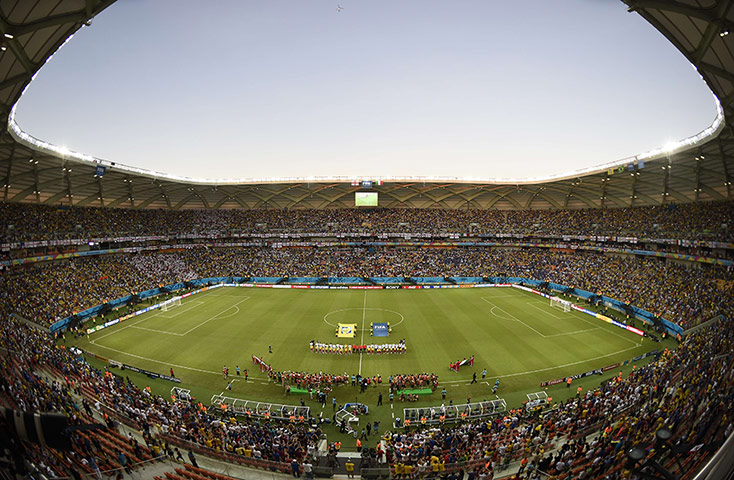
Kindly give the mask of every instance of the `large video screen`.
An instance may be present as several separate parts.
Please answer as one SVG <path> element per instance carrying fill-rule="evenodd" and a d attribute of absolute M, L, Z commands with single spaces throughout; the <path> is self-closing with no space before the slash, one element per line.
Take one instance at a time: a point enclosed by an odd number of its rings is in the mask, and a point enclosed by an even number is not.
<path fill-rule="evenodd" d="M 355 206 L 378 206 L 378 192 L 355 192 Z"/>

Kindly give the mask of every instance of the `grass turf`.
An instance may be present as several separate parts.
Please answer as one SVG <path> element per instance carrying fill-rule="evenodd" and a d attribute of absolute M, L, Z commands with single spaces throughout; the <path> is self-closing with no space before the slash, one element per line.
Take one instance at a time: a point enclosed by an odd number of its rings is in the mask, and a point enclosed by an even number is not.
<path fill-rule="evenodd" d="M 548 299 L 510 288 L 407 290 L 291 290 L 224 287 L 186 298 L 181 306 L 165 312 L 158 310 L 126 321 L 76 341 L 77 346 L 94 353 L 152 371 L 168 374 L 170 367 L 194 395 L 206 403 L 213 394 L 223 394 L 238 398 L 296 404 L 303 399 L 316 415 L 322 406 L 304 395 L 285 398 L 283 387 L 270 382 L 251 362 L 251 354 L 259 355 L 276 370 L 381 375 L 384 383 L 360 395 L 358 387 L 338 386 L 333 391 L 339 405 L 353 400 L 375 406 L 378 393 L 383 392 L 384 407 L 370 409 L 369 421 L 379 420 L 383 430 L 407 407 L 442 404 L 441 388 L 447 388 L 446 402 L 461 403 L 495 398 L 490 391 L 496 378 L 500 378 L 499 396 L 506 399 L 511 407 L 519 406 L 527 393 L 541 390 L 539 382 L 606 366 L 663 347 L 582 313 L 548 307 Z M 438 373 L 440 389 L 415 403 L 389 405 L 387 391 L 389 374 Z M 334 355 L 311 353 L 308 342 L 313 341 L 348 344 L 395 343 L 405 338 L 408 353 L 381 355 Z M 573 383 L 573 390 L 562 386 L 551 387 L 548 393 L 558 399 L 568 395 L 580 385 L 586 389 L 598 385 L 600 377 L 593 376 Z M 357 336 L 351 340 L 334 337 L 337 323 L 357 323 Z M 370 337 L 370 322 L 390 322 L 393 331 L 390 337 Z M 165 396 L 173 383 L 142 378 L 137 379 Z M 474 367 L 464 366 L 458 374 L 448 369 L 448 363 L 475 355 Z M 223 378 L 222 366 L 230 368 L 231 390 L 225 391 L 228 381 Z M 236 365 L 249 373 L 248 381 L 234 373 Z M 323 412 L 331 416 L 331 398 Z M 478 383 L 470 384 L 472 373 L 477 373 Z M 330 440 L 337 438 L 336 432 L 328 431 Z M 480 377 L 486 367 L 487 378 Z"/>

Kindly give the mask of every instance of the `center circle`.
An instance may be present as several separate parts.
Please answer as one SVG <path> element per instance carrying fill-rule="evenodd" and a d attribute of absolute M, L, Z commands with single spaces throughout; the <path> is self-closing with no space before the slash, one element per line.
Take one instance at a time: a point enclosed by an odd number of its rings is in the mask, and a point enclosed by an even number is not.
<path fill-rule="evenodd" d="M 348 308 L 340 309 L 329 312 L 324 315 L 323 319 L 326 324 L 331 326 L 337 328 L 336 324 L 330 322 L 328 319 L 329 316 L 343 312 L 352 311 L 381 311 L 390 313 L 399 317 L 399 321 L 391 326 L 392 327 L 399 325 L 404 322 L 404 316 L 400 313 L 394 310 L 386 309 L 375 307 L 352 307 Z M 345 323 L 360 323 L 358 322 L 348 321 L 350 322 L 342 322 Z M 360 331 L 363 329 L 359 328 L 358 331 Z"/>

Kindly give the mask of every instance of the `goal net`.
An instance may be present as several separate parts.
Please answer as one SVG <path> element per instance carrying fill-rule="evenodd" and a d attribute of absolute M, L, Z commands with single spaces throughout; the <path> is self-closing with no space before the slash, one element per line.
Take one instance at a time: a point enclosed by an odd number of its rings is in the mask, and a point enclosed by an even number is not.
<path fill-rule="evenodd" d="M 550 302 L 550 306 L 553 307 L 558 308 L 563 310 L 563 312 L 570 312 L 571 308 L 571 304 L 568 302 L 564 300 L 562 300 L 556 297 L 551 297 L 549 298 Z"/>
<path fill-rule="evenodd" d="M 161 305 L 161 311 L 168 311 L 169 309 L 181 306 L 181 297 L 175 297 L 165 302 Z"/>

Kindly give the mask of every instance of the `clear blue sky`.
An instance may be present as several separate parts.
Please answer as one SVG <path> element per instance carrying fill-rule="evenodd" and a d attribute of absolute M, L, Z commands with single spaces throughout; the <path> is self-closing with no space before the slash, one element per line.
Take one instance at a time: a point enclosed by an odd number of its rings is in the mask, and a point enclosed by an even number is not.
<path fill-rule="evenodd" d="M 109 160 L 182 175 L 211 178 L 329 175 L 445 175 L 491 177 L 524 177 L 564 172 L 633 155 L 694 134 L 710 124 L 716 113 L 711 93 L 689 63 L 661 34 L 617 0 L 400 0 L 296 0 L 256 1 L 120 0 L 78 33 L 42 70 L 18 105 L 16 120 L 24 130 L 42 139 Z"/>

